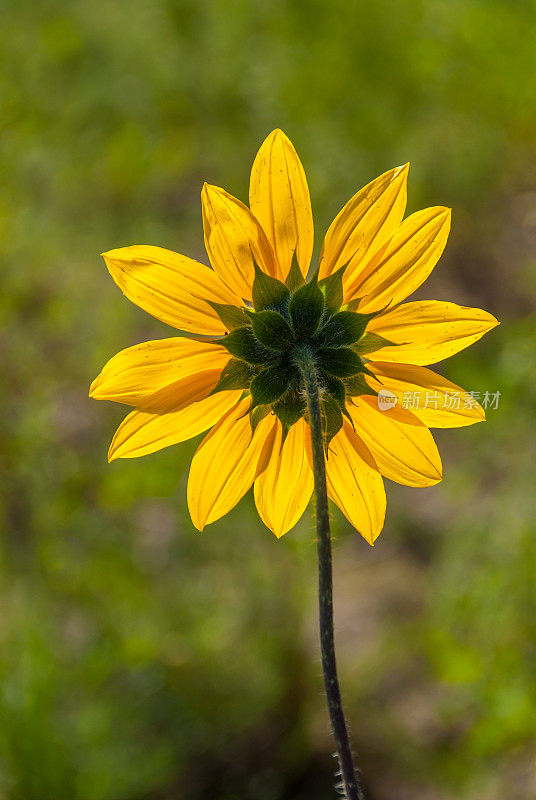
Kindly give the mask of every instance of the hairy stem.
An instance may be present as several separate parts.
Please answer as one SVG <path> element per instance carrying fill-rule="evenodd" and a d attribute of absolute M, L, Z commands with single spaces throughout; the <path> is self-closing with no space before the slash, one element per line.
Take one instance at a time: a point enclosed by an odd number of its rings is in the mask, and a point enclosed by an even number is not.
<path fill-rule="evenodd" d="M 304 346 L 297 359 L 304 378 L 311 432 L 316 511 L 317 543 L 319 575 L 319 620 L 322 666 L 329 713 L 340 767 L 343 787 L 347 800 L 365 800 L 357 779 L 342 704 L 337 672 L 334 636 L 332 562 L 330 524 L 328 502 L 319 387 L 314 359 L 309 349 Z"/>

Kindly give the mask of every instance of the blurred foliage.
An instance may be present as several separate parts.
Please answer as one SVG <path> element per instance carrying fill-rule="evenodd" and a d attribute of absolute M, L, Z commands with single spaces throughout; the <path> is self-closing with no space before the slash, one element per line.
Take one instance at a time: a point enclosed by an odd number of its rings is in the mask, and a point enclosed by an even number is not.
<path fill-rule="evenodd" d="M 134 342 L 170 333 L 127 302 L 113 286 L 97 253 L 123 244 L 155 243 L 204 259 L 198 195 L 204 178 L 246 199 L 249 168 L 256 149 L 270 129 L 280 126 L 293 138 L 308 172 L 317 224 L 317 249 L 328 221 L 355 189 L 389 167 L 411 159 L 410 210 L 429 202 L 454 206 L 454 226 L 448 253 L 421 295 L 483 306 L 504 320 L 500 329 L 444 366 L 445 375 L 474 391 L 501 391 L 501 401 L 485 426 L 439 433 L 446 479 L 433 490 L 390 488 L 389 521 L 373 551 L 336 516 L 337 619 L 343 689 L 371 800 L 522 800 L 534 795 L 536 610 L 534 321 L 536 196 L 534 0 L 431 0 L 222 2 L 37 0 L 27 3 L 3 0 L 0 36 L 0 257 L 2 261 L 0 423 L 0 798 L 16 800 L 314 800 L 330 796 L 332 764 L 316 643 L 314 534 L 311 514 L 280 543 L 261 526 L 250 499 L 200 537 L 189 522 L 185 506 L 186 473 L 195 442 L 144 459 L 106 464 L 107 443 L 123 411 L 87 400 L 88 383 L 110 355 Z"/>

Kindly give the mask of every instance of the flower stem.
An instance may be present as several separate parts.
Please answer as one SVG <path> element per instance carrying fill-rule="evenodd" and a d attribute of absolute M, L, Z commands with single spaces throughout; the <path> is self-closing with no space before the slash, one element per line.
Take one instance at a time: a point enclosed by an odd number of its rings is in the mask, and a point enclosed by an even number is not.
<path fill-rule="evenodd" d="M 337 673 L 334 636 L 332 561 L 330 523 L 328 501 L 319 387 L 313 355 L 305 345 L 300 351 L 297 360 L 303 375 L 306 391 L 312 447 L 316 511 L 317 541 L 319 576 L 319 620 L 322 666 L 329 713 L 341 772 L 343 789 L 347 800 L 364 800 L 364 796 L 357 779 L 346 725 Z"/>

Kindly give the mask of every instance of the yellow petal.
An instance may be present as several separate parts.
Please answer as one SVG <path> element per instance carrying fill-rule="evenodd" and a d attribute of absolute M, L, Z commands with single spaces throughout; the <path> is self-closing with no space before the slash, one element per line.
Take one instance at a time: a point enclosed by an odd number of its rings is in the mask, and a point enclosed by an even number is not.
<path fill-rule="evenodd" d="M 251 300 L 251 289 L 254 278 L 254 259 L 264 272 L 277 277 L 277 268 L 272 248 L 259 222 L 245 205 L 221 188 L 205 184 L 201 193 L 205 245 L 211 264 L 222 280 L 230 290 L 246 300 Z"/>
<path fill-rule="evenodd" d="M 378 408 L 377 397 L 368 397 L 353 398 L 353 403 L 348 404 L 348 410 L 359 436 L 370 450 L 380 472 L 384 477 L 404 485 L 419 487 L 431 486 L 439 482 L 442 477 L 440 456 L 430 431 L 407 410 L 398 406 L 383 411 Z"/>
<path fill-rule="evenodd" d="M 349 276 L 345 283 L 348 298 L 360 297 L 359 311 L 366 313 L 384 308 L 390 303 L 396 304 L 402 301 L 418 288 L 430 274 L 440 257 L 446 244 L 450 228 L 451 211 L 443 207 L 433 207 L 414 213 L 401 223 L 393 235 L 386 248 L 365 266 L 361 274 L 356 275 L 352 281 Z"/>
<path fill-rule="evenodd" d="M 295 250 L 302 275 L 307 276 L 313 249 L 314 231 L 310 197 L 304 169 L 292 144 L 285 134 L 278 129 L 269 134 L 259 150 L 252 167 L 249 196 L 251 210 L 262 226 L 275 252 L 279 269 L 277 277 L 284 281 L 288 275 Z"/>
<path fill-rule="evenodd" d="M 307 454 L 306 441 L 309 430 L 304 420 L 301 419 L 290 428 L 285 440 L 282 445 L 282 427 L 280 421 L 276 421 L 276 433 L 269 461 L 265 469 L 256 479 L 254 489 L 255 501 L 261 519 L 279 538 L 293 527 L 298 522 L 309 502 L 313 488 L 313 475 Z"/>
<path fill-rule="evenodd" d="M 387 346 L 377 351 L 378 359 L 409 364 L 425 365 L 435 363 L 449 357 L 472 344 L 499 323 L 492 315 L 480 309 L 461 306 L 453 303 L 440 301 L 416 301 L 401 305 L 374 318 L 367 326 L 367 332 L 378 334 L 397 345 Z M 375 354 L 371 353 L 366 356 L 373 359 Z"/>
<path fill-rule="evenodd" d="M 390 391 L 396 396 L 399 406 L 406 407 L 415 416 L 428 426 L 438 428 L 449 428 L 466 426 L 486 420 L 482 406 L 457 385 L 425 367 L 376 361 L 366 364 L 378 378 L 378 383 L 371 378 L 367 379 L 376 391 L 383 389 Z"/>
<path fill-rule="evenodd" d="M 324 278 L 342 266 L 348 264 L 345 274 L 345 284 L 351 285 L 363 266 L 382 246 L 392 235 L 401 221 L 405 211 L 407 195 L 407 177 L 409 164 L 386 172 L 367 185 L 351 198 L 334 220 L 326 233 L 320 259 L 320 278 Z"/>
<path fill-rule="evenodd" d="M 201 371 L 214 370 L 223 370 L 229 359 L 229 354 L 223 347 L 208 342 L 175 337 L 159 340 L 149 341 L 124 349 L 109 360 L 90 387 L 90 396 L 96 399 L 105 399 L 136 406 L 158 391 L 172 383 Z"/>
<path fill-rule="evenodd" d="M 223 304 L 240 305 L 240 299 L 230 291 L 210 268 L 184 256 L 157 246 L 140 245 L 112 250 L 102 254 L 113 279 L 128 299 L 158 319 L 178 329 L 201 334 L 214 335 L 225 333 L 226 328 L 206 301 L 209 300 Z"/>
<path fill-rule="evenodd" d="M 220 370 L 211 370 L 186 377 L 162 389 L 145 400 L 141 408 L 130 413 L 121 424 L 114 435 L 108 454 L 109 461 L 119 458 L 132 458 L 142 456 L 194 437 L 216 423 L 227 411 L 239 402 L 241 390 L 220 392 L 210 395 L 220 376 Z"/>
<path fill-rule="evenodd" d="M 343 427 L 331 442 L 326 466 L 328 495 L 338 506 L 350 522 L 368 542 L 372 545 L 383 527 L 386 507 L 386 497 L 382 479 L 375 465 L 374 459 L 366 446 L 353 431 L 346 419 Z"/>
<path fill-rule="evenodd" d="M 203 530 L 204 526 L 219 519 L 235 506 L 249 489 L 259 471 L 267 464 L 275 432 L 275 419 L 271 414 L 261 421 L 253 434 L 249 417 L 247 413 L 252 398 L 246 397 L 234 408 L 208 433 L 199 446 L 192 460 L 189 476 L 187 494 L 188 506 L 193 523 L 198 530 Z"/>

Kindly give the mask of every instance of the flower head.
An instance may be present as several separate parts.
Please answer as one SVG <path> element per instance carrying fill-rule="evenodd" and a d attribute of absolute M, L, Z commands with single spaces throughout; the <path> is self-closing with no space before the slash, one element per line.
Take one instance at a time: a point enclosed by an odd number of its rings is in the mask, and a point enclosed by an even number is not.
<path fill-rule="evenodd" d="M 111 276 L 129 299 L 157 318 L 183 332 L 181 336 L 142 343 L 113 356 L 91 386 L 90 396 L 135 406 L 114 434 L 108 460 L 141 456 L 188 439 L 210 429 L 193 457 L 188 484 L 188 504 L 193 522 L 199 529 L 225 515 L 254 484 L 255 503 L 265 524 L 279 537 L 294 526 L 305 510 L 313 491 L 308 418 L 299 361 L 305 350 L 313 360 L 320 388 L 329 496 L 371 545 L 383 527 L 386 502 L 382 476 L 409 486 L 429 486 L 441 481 L 441 461 L 429 428 L 466 426 L 486 418 L 480 404 L 453 402 L 465 393 L 458 387 L 426 367 L 470 345 L 498 323 L 494 317 L 481 310 L 438 301 L 403 302 L 430 274 L 445 247 L 450 225 L 450 210 L 434 206 L 404 218 L 408 165 L 392 169 L 367 185 L 350 199 L 327 230 L 318 265 L 309 278 L 313 244 L 313 220 L 307 183 L 301 162 L 286 135 L 277 129 L 268 136 L 256 156 L 251 175 L 249 208 L 222 189 L 205 184 L 201 193 L 205 242 L 212 269 L 182 255 L 154 246 L 125 247 L 103 254 Z M 412 394 L 422 399 L 408 408 L 403 398 Z"/>

